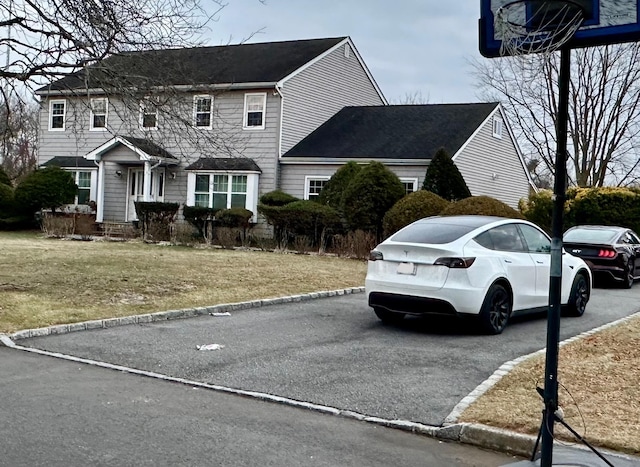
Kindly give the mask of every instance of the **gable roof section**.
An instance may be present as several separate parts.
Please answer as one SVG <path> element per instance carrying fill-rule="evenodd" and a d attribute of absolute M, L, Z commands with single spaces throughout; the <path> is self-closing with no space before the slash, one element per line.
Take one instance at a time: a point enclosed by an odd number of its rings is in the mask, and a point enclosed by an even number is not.
<path fill-rule="evenodd" d="M 160 146 L 152 141 L 146 139 L 127 136 L 116 136 L 84 156 L 84 158 L 90 161 L 95 160 L 100 160 L 102 156 L 114 148 L 120 145 L 124 145 L 136 154 L 143 161 L 152 161 L 152 160 L 177 164 L 177 158 Z"/>
<path fill-rule="evenodd" d="M 345 159 L 428 160 L 443 146 L 452 157 L 462 147 L 499 104 L 494 103 L 468 104 L 395 105 L 389 106 L 349 107 L 344 108 L 282 156 L 283 162 L 288 158 Z"/>
<path fill-rule="evenodd" d="M 185 170 L 190 171 L 204 170 L 213 171 L 231 171 L 254 172 L 261 172 L 260 168 L 253 159 L 247 158 L 223 158 L 203 157 L 188 166 Z"/>
<path fill-rule="evenodd" d="M 114 77 L 127 76 L 125 85 L 137 85 L 144 84 L 148 86 L 204 85 L 244 83 L 257 83 L 274 85 L 313 59 L 348 38 L 346 37 L 217 46 L 171 49 L 131 52 L 111 56 L 97 64 L 90 66 L 87 72 L 82 71 L 58 80 L 38 90 L 39 95 L 50 92 L 88 88 L 93 89 L 102 88 L 102 83 L 112 82 Z"/>

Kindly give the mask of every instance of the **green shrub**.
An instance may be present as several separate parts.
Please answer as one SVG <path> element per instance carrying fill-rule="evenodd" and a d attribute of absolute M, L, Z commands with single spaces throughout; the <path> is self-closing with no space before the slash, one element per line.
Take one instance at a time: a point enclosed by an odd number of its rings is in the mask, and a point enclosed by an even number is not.
<path fill-rule="evenodd" d="M 450 204 L 448 201 L 433 193 L 425 190 L 419 190 L 408 195 L 398 201 L 385 215 L 383 219 L 383 228 L 384 236 L 387 237 L 396 232 L 405 226 L 419 219 L 437 215 Z"/>
<path fill-rule="evenodd" d="M 184 206 L 183 211 L 183 216 L 186 221 L 195 227 L 200 235 L 210 243 L 213 236 L 213 225 L 215 221 L 215 216 L 218 211 L 219 210 L 206 207 L 196 206 Z"/>
<path fill-rule="evenodd" d="M 13 213 L 15 209 L 14 202 L 14 192 L 11 186 L 0 182 L 0 217 L 7 217 Z"/>
<path fill-rule="evenodd" d="M 36 170 L 29 174 L 16 188 L 14 192 L 14 196 L 17 206 L 26 214 L 32 214 L 41 209 L 50 209 L 53 211 L 64 204 L 72 203 L 75 197 L 77 191 L 77 187 L 71 174 L 58 167 L 52 166 Z"/>
<path fill-rule="evenodd" d="M 627 188 L 610 187 L 581 189 L 568 204 L 571 221 L 571 225 L 564 225 L 565 229 L 572 225 L 584 224 L 599 225 L 618 225 L 630 228 L 636 231 L 640 230 L 640 195 L 636 192 Z"/>
<path fill-rule="evenodd" d="M 323 250 L 326 245 L 326 241 L 328 233 L 333 233 L 341 229 L 341 223 L 337 211 L 328 205 L 323 205 L 311 200 L 301 200 L 288 204 L 282 208 L 284 213 L 287 217 L 287 229 L 289 233 L 301 236 L 307 236 L 311 241 L 311 245 L 319 247 Z"/>
<path fill-rule="evenodd" d="M 553 192 L 550 190 L 542 190 L 529 196 L 528 200 L 524 199 L 520 200 L 519 204 L 519 208 L 523 216 L 528 220 L 538 225 L 548 233 L 551 233 L 552 221 L 553 197 Z"/>
<path fill-rule="evenodd" d="M 10 178 L 4 169 L 0 166 L 0 185 L 5 184 L 3 185 L 7 185 L 12 188 L 12 183 Z"/>
<path fill-rule="evenodd" d="M 250 221 L 253 215 L 251 211 L 244 208 L 236 207 L 231 207 L 233 208 L 219 210 L 216 214 L 216 219 L 221 227 L 239 228 L 245 229 L 250 227 Z"/>
<path fill-rule="evenodd" d="M 521 219 L 525 217 L 517 210 L 494 198 L 486 196 L 474 196 L 452 203 L 439 214 L 444 216 L 459 215 L 478 215 L 497 216 L 511 218 L 517 218 Z"/>
<path fill-rule="evenodd" d="M 434 193 L 449 201 L 456 201 L 472 196 L 461 173 L 444 148 L 439 148 L 433 157 L 428 166 L 423 184 L 423 189 Z"/>
<path fill-rule="evenodd" d="M 372 162 L 360 170 L 346 188 L 341 203 L 341 209 L 348 230 L 361 230 L 373 233 L 380 240 L 383 232 L 382 221 L 387 211 L 406 194 L 404 187 L 396 175 L 379 162 Z"/>
<path fill-rule="evenodd" d="M 335 209 L 340 213 L 342 198 L 347 187 L 358 173 L 359 173 L 362 167 L 354 161 L 349 161 L 338 169 L 334 174 L 327 182 L 320 192 L 318 198 L 318 202 L 329 206 Z"/>
<path fill-rule="evenodd" d="M 280 190 L 276 190 L 263 194 L 260 198 L 260 203 L 267 206 L 283 206 L 289 203 L 300 200 L 294 196 L 284 192 Z"/>
<path fill-rule="evenodd" d="M 160 241 L 168 241 L 171 237 L 171 227 L 177 215 L 179 208 L 179 203 L 149 202 L 135 202 L 135 209 L 142 228 L 143 237 L 145 240 Z"/>

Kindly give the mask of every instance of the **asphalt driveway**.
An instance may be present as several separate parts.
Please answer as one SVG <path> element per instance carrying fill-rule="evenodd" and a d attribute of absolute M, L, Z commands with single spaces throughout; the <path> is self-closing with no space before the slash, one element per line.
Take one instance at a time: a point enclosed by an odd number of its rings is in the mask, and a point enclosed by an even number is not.
<path fill-rule="evenodd" d="M 528 317 L 513 323 L 499 336 L 480 335 L 470 326 L 463 327 L 451 321 L 407 319 L 400 327 L 382 326 L 366 304 L 364 293 L 236 311 L 229 316 L 210 316 L 80 332 L 21 340 L 20 345 L 42 349 L 221 386 L 265 393 L 388 419 L 402 419 L 439 427 L 457 403 L 506 362 L 545 347 L 547 322 L 540 316 Z M 629 290 L 611 289 L 595 289 L 586 313 L 582 318 L 562 319 L 561 338 L 565 339 L 635 312 L 640 308 L 640 284 Z M 219 344 L 219 350 L 198 350 L 198 345 Z"/>

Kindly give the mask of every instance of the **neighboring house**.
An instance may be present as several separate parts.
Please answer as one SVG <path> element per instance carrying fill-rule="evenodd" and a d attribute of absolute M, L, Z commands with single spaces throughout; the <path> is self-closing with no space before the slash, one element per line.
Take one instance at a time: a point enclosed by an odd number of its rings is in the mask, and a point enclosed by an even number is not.
<path fill-rule="evenodd" d="M 429 162 L 439 148 L 444 147 L 460 171 L 473 195 L 486 195 L 498 199 L 517 209 L 520 198 L 526 198 L 535 187 L 501 105 L 497 103 L 469 104 L 399 105 L 385 106 L 352 106 L 343 109 L 289 150 L 281 158 L 281 188 L 292 195 L 306 199 L 314 198 L 340 166 L 351 160 L 366 163 L 373 160 L 382 162 L 400 178 L 408 193 L 421 189 Z"/>
<path fill-rule="evenodd" d="M 39 164 L 56 165 L 72 172 L 79 187 L 76 203 L 96 202 L 97 222 L 124 222 L 136 220 L 134 201 L 161 201 L 218 208 L 245 207 L 256 215 L 259 195 L 279 188 L 279 157 L 345 106 L 385 105 L 386 101 L 349 37 L 136 52 L 112 56 L 75 75 L 63 78 L 36 91 L 41 100 L 39 144 Z"/>

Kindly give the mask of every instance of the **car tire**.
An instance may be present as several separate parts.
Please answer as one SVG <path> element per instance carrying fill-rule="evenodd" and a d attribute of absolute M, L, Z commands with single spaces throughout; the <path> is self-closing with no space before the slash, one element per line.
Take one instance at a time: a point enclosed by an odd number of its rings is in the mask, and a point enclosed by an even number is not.
<path fill-rule="evenodd" d="M 489 289 L 482 305 L 479 316 L 480 324 L 484 332 L 488 334 L 495 335 L 502 333 L 510 317 L 512 310 L 512 302 L 510 293 L 504 286 L 497 284 L 493 284 Z"/>
<path fill-rule="evenodd" d="M 634 283 L 634 258 L 629 258 L 625 267 L 624 272 L 623 282 L 622 283 L 622 287 L 626 289 L 630 289 Z"/>
<path fill-rule="evenodd" d="M 583 315 L 585 311 L 587 303 L 590 297 L 590 288 L 587 280 L 583 274 L 578 274 L 575 278 L 573 282 L 569 298 L 566 309 L 566 316 L 579 317 Z"/>
<path fill-rule="evenodd" d="M 383 308 L 375 307 L 374 311 L 377 317 L 385 324 L 397 324 L 403 320 L 405 315 L 403 313 L 393 312 Z"/>

